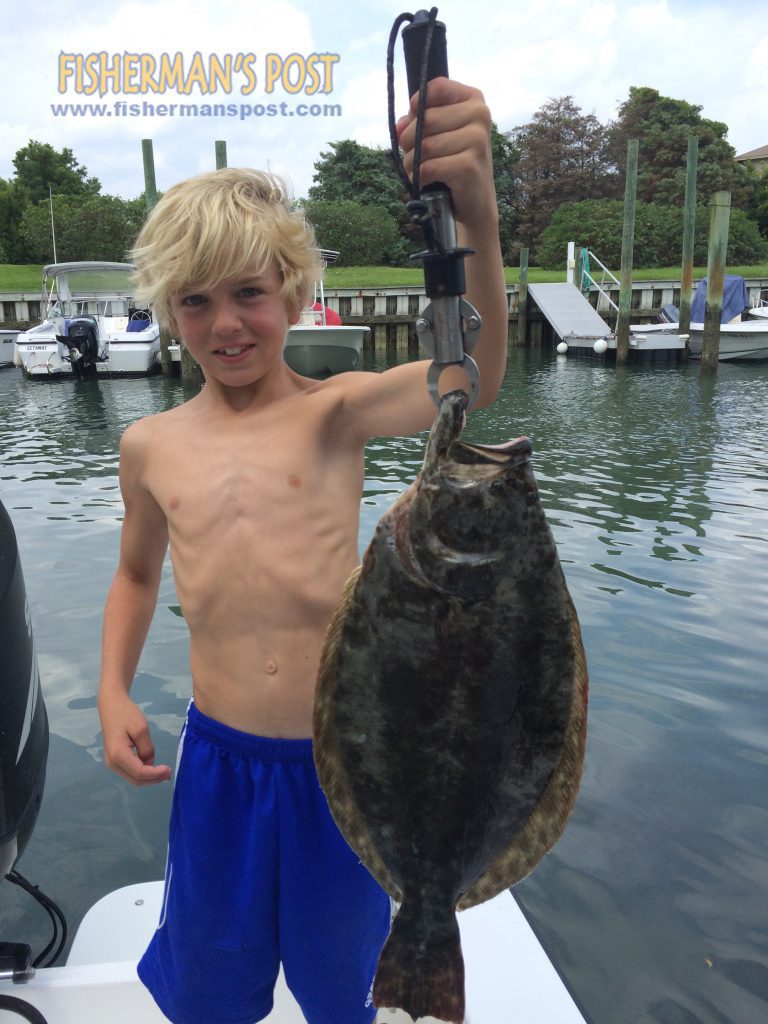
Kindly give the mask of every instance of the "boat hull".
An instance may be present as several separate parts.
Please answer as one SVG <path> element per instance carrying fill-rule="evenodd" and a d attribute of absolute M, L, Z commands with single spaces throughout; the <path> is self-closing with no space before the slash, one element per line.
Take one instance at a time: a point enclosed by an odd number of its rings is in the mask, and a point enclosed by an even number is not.
<path fill-rule="evenodd" d="M 356 369 L 365 338 L 370 334 L 370 328 L 353 326 L 313 326 L 297 325 L 289 330 L 284 350 L 284 359 L 291 369 L 304 376 L 315 377 L 325 377 Z"/>
<path fill-rule="evenodd" d="M 133 340 L 111 339 L 104 347 L 105 356 L 95 366 L 97 377 L 147 375 L 160 369 L 160 344 L 159 333 L 148 340 L 135 341 L 136 335 L 127 335 Z M 65 346 L 53 339 L 39 336 L 34 340 L 28 340 L 21 334 L 16 344 L 19 361 L 26 376 L 32 379 L 44 379 L 73 377 L 72 364 L 67 357 Z"/>
<path fill-rule="evenodd" d="M 718 361 L 723 362 L 761 362 L 768 361 L 768 324 L 757 321 L 745 321 L 740 323 L 722 324 L 720 328 L 719 350 Z M 690 354 L 693 359 L 701 359 L 703 336 L 703 324 L 690 324 Z"/>

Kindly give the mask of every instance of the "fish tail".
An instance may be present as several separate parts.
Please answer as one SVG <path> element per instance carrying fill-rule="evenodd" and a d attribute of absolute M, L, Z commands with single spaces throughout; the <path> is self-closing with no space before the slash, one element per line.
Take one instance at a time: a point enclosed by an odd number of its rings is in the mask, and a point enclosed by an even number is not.
<path fill-rule="evenodd" d="M 427 920 L 422 908 L 410 909 L 406 899 L 393 922 L 389 937 L 379 959 L 373 990 L 373 1004 L 379 1008 L 399 1008 L 410 1014 L 413 1020 L 427 1015 L 452 1024 L 463 1024 L 465 1008 L 464 983 L 464 966 L 458 924 L 453 911 L 438 922 Z"/>

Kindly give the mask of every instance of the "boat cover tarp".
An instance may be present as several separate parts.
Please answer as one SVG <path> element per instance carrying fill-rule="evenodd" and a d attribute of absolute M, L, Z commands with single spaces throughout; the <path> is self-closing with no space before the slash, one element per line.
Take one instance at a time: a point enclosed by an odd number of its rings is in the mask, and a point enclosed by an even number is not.
<path fill-rule="evenodd" d="M 749 305 L 749 298 L 744 278 L 736 275 L 724 275 L 724 281 L 721 323 L 728 323 L 743 312 Z M 707 281 L 705 277 L 698 285 L 692 301 L 691 314 L 691 321 L 697 323 L 703 322 L 705 317 L 707 289 Z"/>

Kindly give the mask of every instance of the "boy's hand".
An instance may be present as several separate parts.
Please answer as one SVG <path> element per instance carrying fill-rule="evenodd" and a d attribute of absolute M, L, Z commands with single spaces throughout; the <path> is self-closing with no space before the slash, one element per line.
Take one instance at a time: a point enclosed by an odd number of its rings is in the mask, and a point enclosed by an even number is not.
<path fill-rule="evenodd" d="M 490 138 L 491 114 L 479 90 L 445 78 L 436 78 L 428 83 L 421 154 L 420 179 L 421 186 L 437 181 L 442 182 L 451 189 L 456 219 L 469 226 L 488 216 L 497 217 Z M 412 179 L 418 98 L 411 97 L 410 112 L 397 122 L 397 132 L 406 170 Z"/>
<path fill-rule="evenodd" d="M 146 718 L 136 704 L 126 695 L 112 695 L 107 699 L 100 696 L 99 709 L 104 740 L 105 762 L 109 768 L 134 785 L 141 786 L 163 782 L 171 778 L 171 768 L 166 765 L 154 765 L 155 752 Z"/>

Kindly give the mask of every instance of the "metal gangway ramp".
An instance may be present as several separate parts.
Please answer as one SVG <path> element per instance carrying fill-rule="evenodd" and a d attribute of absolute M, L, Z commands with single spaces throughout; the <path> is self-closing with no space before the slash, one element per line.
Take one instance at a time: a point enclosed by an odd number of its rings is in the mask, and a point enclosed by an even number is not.
<path fill-rule="evenodd" d="M 576 286 L 570 283 L 529 284 L 528 289 L 529 296 L 533 299 L 560 339 L 570 342 L 574 339 L 584 339 L 589 342 L 603 338 L 608 338 L 612 333 L 611 329 Z"/>

